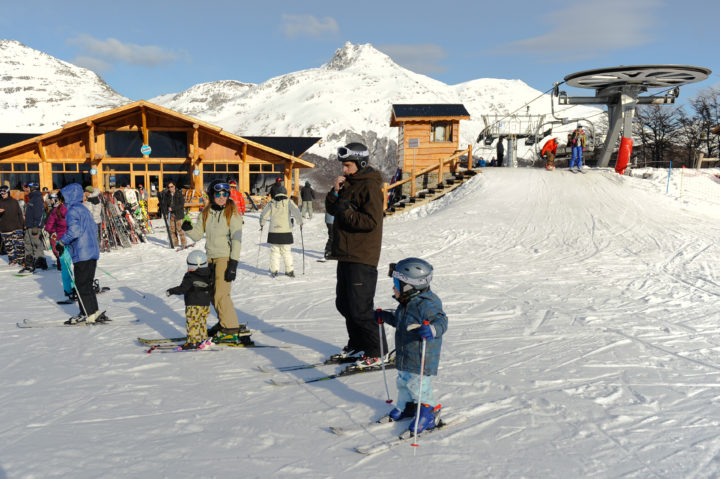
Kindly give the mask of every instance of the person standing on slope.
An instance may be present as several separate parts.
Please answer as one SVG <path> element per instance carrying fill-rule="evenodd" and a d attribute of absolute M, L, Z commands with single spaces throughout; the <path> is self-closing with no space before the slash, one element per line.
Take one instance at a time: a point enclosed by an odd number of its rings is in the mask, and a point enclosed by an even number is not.
<path fill-rule="evenodd" d="M 394 312 L 382 311 L 380 316 L 382 321 L 396 328 L 395 337 L 398 397 L 396 407 L 388 414 L 393 421 L 416 416 L 418 403 L 421 400 L 417 432 L 434 428 L 441 408 L 440 404 L 435 401 L 432 386 L 432 377 L 437 375 L 442 344 L 442 337 L 448 327 L 447 317 L 442 308 L 442 301 L 430 290 L 433 268 L 427 261 L 416 258 L 406 258 L 396 264 L 390 264 L 390 275 L 393 279 L 393 296 L 400 304 Z M 422 365 L 422 341 L 426 341 L 424 365 Z M 415 433 L 415 421 L 411 421 L 409 430 Z"/>
<path fill-rule="evenodd" d="M 302 218 L 299 210 L 295 204 L 289 200 L 284 187 L 281 187 L 270 204 L 265 207 L 260 217 L 260 225 L 262 229 L 269 218 L 270 225 L 268 232 L 268 242 L 271 246 L 270 253 L 270 273 L 273 278 L 277 276 L 279 272 L 280 257 L 283 258 L 285 266 L 285 275 L 295 278 L 291 248 L 293 241 L 292 229 L 293 217 L 302 228 Z"/>
<path fill-rule="evenodd" d="M 194 225 L 186 219 L 182 224 L 182 228 L 195 242 L 206 236 L 206 252 L 209 262 L 214 270 L 214 285 L 213 304 L 219 318 L 219 323 L 209 330 L 209 334 L 214 334 L 213 342 L 218 343 L 226 342 L 252 344 L 248 336 L 238 336 L 241 328 L 230 294 L 232 283 L 235 279 L 242 245 L 242 237 L 243 217 L 239 215 L 235 204 L 229 197 L 230 185 L 220 180 L 214 180 L 207 187 L 208 200 Z M 243 324 L 242 330 L 247 331 Z"/>
<path fill-rule="evenodd" d="M 377 268 L 382 244 L 383 205 L 382 179 L 380 173 L 369 166 L 370 154 L 366 146 L 360 143 L 351 143 L 338 149 L 338 160 L 342 162 L 342 176 L 336 177 L 333 188 L 327 195 L 325 201 L 326 211 L 334 217 L 331 253 L 337 260 L 336 308 L 345 319 L 349 339 L 347 345 L 333 359 L 357 358 L 357 366 L 362 367 L 379 365 L 388 358 L 380 358 L 381 343 L 383 352 L 388 352 L 385 335 L 379 338 L 373 303 L 377 279 Z"/>
<path fill-rule="evenodd" d="M 79 297 L 79 314 L 70 318 L 65 324 L 105 322 L 110 320 L 104 313 L 99 311 L 96 295 L 93 284 L 99 255 L 99 248 L 97 236 L 97 226 L 90 211 L 83 204 L 83 189 L 79 184 L 73 183 L 68 185 L 61 190 L 67 209 L 66 220 L 67 230 L 56 245 L 57 252 L 61 258 L 66 247 L 70 250 L 74 272 L 73 276 Z"/>
<path fill-rule="evenodd" d="M 309 181 L 306 181 L 304 186 L 301 190 L 302 210 L 302 217 L 305 218 L 307 212 L 307 218 L 312 220 L 313 212 L 313 205 L 312 203 L 315 198 L 314 192 Z"/>
<path fill-rule="evenodd" d="M 3 184 L 0 188 L 0 233 L 6 251 L 8 256 L 8 262 L 9 266 L 22 264 L 24 260 L 24 242 L 23 237 L 24 219 L 21 206 L 17 200 L 11 196 L 9 187 Z"/>
<path fill-rule="evenodd" d="M 554 170 L 555 166 L 554 164 L 558 146 L 557 142 L 557 138 L 552 138 L 546 142 L 541 151 L 541 157 L 544 156 L 546 157 L 546 162 L 545 166 L 546 170 Z"/>
<path fill-rule="evenodd" d="M 37 183 L 28 183 L 26 186 L 29 192 L 25 213 L 25 233 L 24 237 L 25 253 L 25 259 L 24 266 L 20 273 L 33 273 L 37 267 L 47 271 L 48 267 L 44 254 L 44 247 L 42 237 L 42 228 L 44 224 L 45 211 L 44 210 L 44 202 L 42 194 Z"/>
<path fill-rule="evenodd" d="M 569 169 L 571 170 L 575 165 L 580 171 L 582 168 L 582 155 L 586 145 L 586 136 L 581 124 L 577 124 L 577 128 L 572 133 L 570 139 L 570 146 L 572 146 L 572 151 Z"/>
<path fill-rule="evenodd" d="M 236 205 L 238 209 L 239 214 L 243 215 L 246 213 L 246 209 L 245 200 L 242 193 L 238 190 L 237 185 L 237 180 L 230 180 L 228 183 L 231 189 L 230 193 L 230 197 Z"/>

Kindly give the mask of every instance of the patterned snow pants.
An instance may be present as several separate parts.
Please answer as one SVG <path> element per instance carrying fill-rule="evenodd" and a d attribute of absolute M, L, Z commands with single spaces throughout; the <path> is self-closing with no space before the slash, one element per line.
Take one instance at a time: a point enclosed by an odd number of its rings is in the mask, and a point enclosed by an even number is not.
<path fill-rule="evenodd" d="M 210 310 L 209 306 L 201 306 L 193 305 L 191 306 L 186 306 L 185 311 L 186 320 L 187 340 L 188 343 L 199 343 L 208 338 L 207 331 L 207 319 Z"/>
<path fill-rule="evenodd" d="M 5 233 L 1 233 L 2 238 L 8 257 L 9 262 L 12 262 L 19 265 L 23 264 L 25 253 L 23 237 L 23 230 L 17 230 Z"/>

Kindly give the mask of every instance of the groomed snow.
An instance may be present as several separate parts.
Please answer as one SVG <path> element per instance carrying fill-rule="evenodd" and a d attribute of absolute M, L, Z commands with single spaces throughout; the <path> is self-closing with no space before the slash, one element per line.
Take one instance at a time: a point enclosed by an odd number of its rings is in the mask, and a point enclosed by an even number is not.
<path fill-rule="evenodd" d="M 419 449 L 404 445 L 383 454 L 363 457 L 351 448 L 392 436 L 399 428 L 341 436 L 330 434 L 327 426 L 360 423 L 388 411 L 381 372 L 304 385 L 275 387 L 268 380 L 314 377 L 320 370 L 262 374 L 257 368 L 316 362 L 345 345 L 345 325 L 334 307 L 335 263 L 318 263 L 326 237 L 322 213 L 304 226 L 305 263 L 303 268 L 299 233 L 294 247 L 297 279 L 268 277 L 268 247 L 259 243 L 257 212 L 246 215 L 243 253 L 232 295 L 239 315 L 254 330 L 257 343 L 286 346 L 290 349 L 216 350 L 195 353 L 145 354 L 135 337 L 177 335 L 184 332 L 182 297 L 165 298 L 164 290 L 179 283 L 185 268 L 185 254 L 167 249 L 165 232 L 157 232 L 149 243 L 101 256 L 97 278 L 112 289 L 98 300 L 116 322 L 140 317 L 142 325 L 77 328 L 17 329 L 15 321 L 65 319 L 76 309 L 54 303 L 62 294 L 57 272 L 49 271 L 25 278 L 11 276 L 16 269 L 2 266 L 2 386 L 0 395 L 0 478 L 180 477 L 345 477 L 349 478 L 452 477 L 698 478 L 720 476 L 718 421 L 720 389 L 720 212 L 717 205 L 666 196 L 664 180 L 620 177 L 608 170 L 589 169 L 585 173 L 497 168 L 484 172 L 442 200 L 386 220 L 375 306 L 394 309 L 390 280 L 384 274 L 388 263 L 411 255 L 425 258 L 435 266 L 433 288 L 442 299 L 450 321 L 435 390 L 444 407 L 468 414 L 467 422 L 421 440 Z M 393 400 L 395 371 L 387 372 Z"/>

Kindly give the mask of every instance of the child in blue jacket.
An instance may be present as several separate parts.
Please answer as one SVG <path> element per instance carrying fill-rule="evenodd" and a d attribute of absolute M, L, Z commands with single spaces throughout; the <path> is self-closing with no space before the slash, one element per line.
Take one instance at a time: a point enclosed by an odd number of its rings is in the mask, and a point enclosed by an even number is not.
<path fill-rule="evenodd" d="M 394 297 L 400 304 L 394 313 L 382 310 L 381 320 L 396 328 L 395 338 L 396 358 L 398 373 L 396 384 L 398 389 L 397 407 L 390 412 L 389 417 L 396 421 L 403 418 L 416 416 L 418 396 L 422 378 L 421 407 L 417 433 L 434 428 L 441 408 L 440 404 L 435 401 L 432 386 L 432 376 L 437 375 L 442 343 L 442 336 L 447 329 L 448 323 L 447 317 L 443 311 L 441 301 L 430 289 L 433 268 L 428 262 L 417 258 L 406 258 L 395 265 L 391 264 L 390 270 L 394 285 L 393 287 Z M 425 362 L 421 372 L 422 340 L 426 340 Z M 409 426 L 410 431 L 415 432 L 415 420 Z"/>

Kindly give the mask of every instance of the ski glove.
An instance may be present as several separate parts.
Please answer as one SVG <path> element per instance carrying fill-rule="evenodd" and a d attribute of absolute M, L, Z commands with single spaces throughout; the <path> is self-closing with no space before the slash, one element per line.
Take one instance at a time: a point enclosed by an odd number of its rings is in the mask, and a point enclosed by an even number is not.
<path fill-rule="evenodd" d="M 184 231 L 189 231 L 193 229 L 192 223 L 188 220 L 186 220 L 188 219 L 184 220 L 181 226 L 181 229 Z"/>
<path fill-rule="evenodd" d="M 62 256 L 65 248 L 65 245 L 61 242 L 58 241 L 56 244 L 56 252 L 57 250 L 58 257 Z"/>
<path fill-rule="evenodd" d="M 238 265 L 238 261 L 230 259 L 228 262 L 226 272 L 225 270 L 224 278 L 226 282 L 233 282 L 236 278 L 236 270 Z"/>
<path fill-rule="evenodd" d="M 435 331 L 433 326 L 428 323 L 423 323 L 417 330 L 418 335 L 420 339 L 427 340 L 433 339 L 435 336 Z"/>

